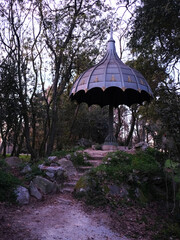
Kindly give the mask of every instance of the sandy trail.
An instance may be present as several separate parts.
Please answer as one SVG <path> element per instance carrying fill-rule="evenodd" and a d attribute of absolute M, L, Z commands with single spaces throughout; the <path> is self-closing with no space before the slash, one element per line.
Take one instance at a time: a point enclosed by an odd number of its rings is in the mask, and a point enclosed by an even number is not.
<path fill-rule="evenodd" d="M 109 220 L 107 214 L 104 212 L 94 210 L 89 212 L 84 210 L 83 204 L 70 197 L 62 195 L 55 195 L 48 203 L 44 204 L 32 204 L 25 206 L 13 211 L 9 217 L 10 218 L 12 227 L 16 230 L 9 239 L 13 240 L 17 239 L 32 240 L 128 240 L 126 237 L 122 236 L 109 227 Z M 0 239 L 7 239 L 7 235 L 1 236 Z"/>

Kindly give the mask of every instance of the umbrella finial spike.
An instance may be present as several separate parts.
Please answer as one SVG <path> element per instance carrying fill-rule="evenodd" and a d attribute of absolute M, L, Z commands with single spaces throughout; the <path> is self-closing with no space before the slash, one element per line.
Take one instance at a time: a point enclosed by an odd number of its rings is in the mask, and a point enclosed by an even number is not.
<path fill-rule="evenodd" d="M 110 40 L 113 40 L 113 27 L 111 22 L 110 29 Z"/>

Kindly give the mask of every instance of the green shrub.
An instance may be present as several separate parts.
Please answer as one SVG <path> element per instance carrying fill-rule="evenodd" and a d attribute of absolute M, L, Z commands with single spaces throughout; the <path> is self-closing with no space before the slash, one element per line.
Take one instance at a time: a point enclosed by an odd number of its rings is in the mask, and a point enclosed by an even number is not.
<path fill-rule="evenodd" d="M 22 154 L 18 156 L 20 157 L 19 158 L 23 160 L 23 162 L 30 162 L 31 158 L 31 155 L 29 154 Z"/>
<path fill-rule="evenodd" d="M 130 164 L 132 160 L 132 155 L 125 152 L 119 151 L 115 152 L 106 154 L 108 155 L 102 160 L 107 164 L 114 165 L 118 165 L 123 163 L 128 164 Z"/>
<path fill-rule="evenodd" d="M 93 147 L 95 147 L 95 150 L 102 150 L 102 145 L 101 144 L 97 144 Z"/>
<path fill-rule="evenodd" d="M 153 156 L 150 155 L 145 152 L 141 152 L 134 155 L 132 162 L 132 165 L 133 169 L 134 169 L 141 172 L 145 174 L 153 174 L 157 173 L 160 169 L 159 165 Z"/>
<path fill-rule="evenodd" d="M 16 186 L 20 184 L 20 180 L 15 177 L 9 173 L 5 172 L 5 171 L 0 169 L 0 202 L 15 202 L 16 200 L 16 196 L 14 192 Z"/>
<path fill-rule="evenodd" d="M 156 149 L 148 147 L 145 152 L 146 154 L 151 156 L 159 163 L 160 163 L 161 166 L 163 166 L 166 159 L 167 159 L 167 155 L 165 153 L 161 152 Z"/>
<path fill-rule="evenodd" d="M 155 235 L 153 239 L 156 240 L 174 239 L 180 239 L 180 224 L 178 223 L 170 223 L 168 224 L 168 223 L 164 225 L 164 226 L 159 233 Z"/>
<path fill-rule="evenodd" d="M 0 168 L 1 170 L 5 170 L 9 167 L 8 166 L 4 159 L 0 159 Z"/>
<path fill-rule="evenodd" d="M 64 157 L 68 154 L 71 154 L 77 151 L 81 151 L 85 149 L 82 147 L 76 146 L 78 147 L 69 148 L 65 148 L 59 151 L 53 151 L 51 155 L 52 156 L 56 156 L 60 158 Z"/>
<path fill-rule="evenodd" d="M 26 174 L 24 178 L 25 178 L 25 181 L 29 182 L 34 178 L 37 176 L 45 176 L 45 172 L 40 170 L 39 165 L 41 163 L 36 163 L 31 166 L 32 171 L 27 173 Z"/>
<path fill-rule="evenodd" d="M 90 158 L 89 155 L 86 153 L 78 152 L 74 152 L 76 153 L 71 154 L 71 160 L 73 163 L 75 167 L 82 166 L 90 166 L 92 165 L 88 162 L 86 161 Z"/>
<path fill-rule="evenodd" d="M 153 154 L 145 152 L 140 152 L 136 154 L 129 154 L 125 152 L 116 151 L 118 152 L 109 153 L 103 160 L 103 164 L 90 171 L 88 174 L 89 178 L 89 189 L 86 199 L 90 199 L 88 201 L 94 202 L 97 201 L 96 196 L 102 200 L 99 202 L 106 202 L 107 198 L 109 202 L 109 199 L 106 195 L 108 191 L 104 191 L 104 186 L 108 186 L 110 184 L 114 184 L 118 186 L 125 183 L 129 186 L 129 196 L 132 200 L 136 200 L 140 202 L 146 202 L 155 198 L 155 193 L 152 191 L 156 177 L 162 176 L 163 172 L 159 164 L 153 156 Z M 142 194 L 137 195 L 137 190 Z M 92 179 L 92 183 L 96 183 L 95 185 L 91 184 Z M 160 183 L 155 182 L 156 185 Z M 141 200 L 143 195 L 143 201 Z"/>

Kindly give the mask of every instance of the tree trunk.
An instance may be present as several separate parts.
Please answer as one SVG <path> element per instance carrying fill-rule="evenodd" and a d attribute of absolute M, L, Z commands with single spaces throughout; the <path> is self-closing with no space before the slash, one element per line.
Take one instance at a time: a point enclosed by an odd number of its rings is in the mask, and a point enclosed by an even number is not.
<path fill-rule="evenodd" d="M 117 140 L 120 132 L 120 130 L 122 126 L 121 112 L 119 106 L 117 109 L 118 114 L 117 121 L 118 121 L 116 125 L 115 132 L 115 137 Z"/>
<path fill-rule="evenodd" d="M 77 118 L 78 113 L 79 111 L 80 105 L 78 104 L 75 110 L 75 111 L 72 124 L 70 130 L 70 132 L 68 140 L 70 140 L 72 135 L 72 131 L 74 127 L 75 122 Z"/>
<path fill-rule="evenodd" d="M 58 61 L 56 63 L 56 72 L 55 77 L 53 82 L 52 95 L 52 117 L 50 130 L 49 134 L 49 138 L 48 143 L 46 156 L 47 155 L 49 156 L 53 150 L 53 149 L 55 138 L 57 123 L 57 86 L 59 78 L 60 62 L 61 62 L 59 58 Z"/>
<path fill-rule="evenodd" d="M 133 133 L 136 119 L 135 112 L 136 114 L 136 108 L 134 111 L 132 108 L 132 113 L 131 126 L 126 142 L 126 146 L 128 146 L 129 145 L 132 138 Z"/>

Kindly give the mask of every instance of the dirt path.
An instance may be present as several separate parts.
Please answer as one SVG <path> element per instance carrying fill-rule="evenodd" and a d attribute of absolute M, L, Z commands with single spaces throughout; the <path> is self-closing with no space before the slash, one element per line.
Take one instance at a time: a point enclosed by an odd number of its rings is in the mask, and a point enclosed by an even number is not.
<path fill-rule="evenodd" d="M 106 213 L 99 210 L 90 211 L 90 212 L 84 210 L 84 205 L 74 199 L 68 195 L 60 194 L 53 196 L 49 199 L 42 203 L 31 203 L 30 205 L 16 208 L 9 209 L 8 212 L 4 212 L 3 218 L 1 214 L 0 224 L 0 228 L 1 232 L 0 239 L 3 240 L 9 239 L 10 240 L 128 240 L 119 234 L 109 227 L 110 223 L 108 216 Z"/>

